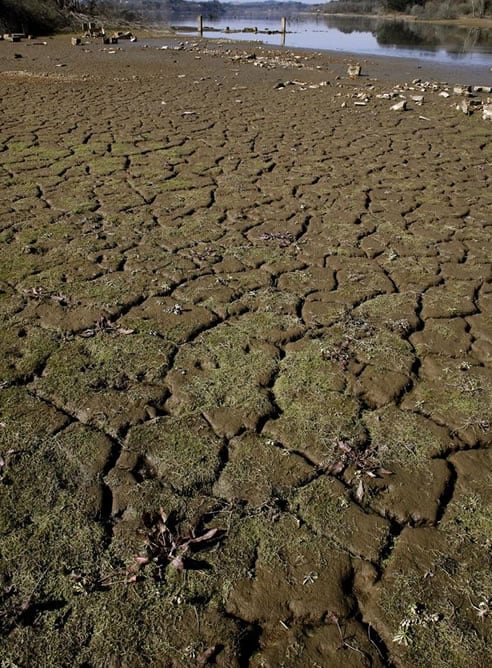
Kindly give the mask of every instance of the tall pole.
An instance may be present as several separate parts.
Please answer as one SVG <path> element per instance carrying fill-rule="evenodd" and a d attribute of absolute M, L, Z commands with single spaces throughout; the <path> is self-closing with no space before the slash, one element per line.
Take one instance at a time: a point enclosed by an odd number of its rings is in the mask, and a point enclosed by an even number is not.
<path fill-rule="evenodd" d="M 201 36 L 203 36 L 203 16 L 199 15 L 201 16 L 198 16 L 198 26 L 197 28 L 200 35 Z"/>

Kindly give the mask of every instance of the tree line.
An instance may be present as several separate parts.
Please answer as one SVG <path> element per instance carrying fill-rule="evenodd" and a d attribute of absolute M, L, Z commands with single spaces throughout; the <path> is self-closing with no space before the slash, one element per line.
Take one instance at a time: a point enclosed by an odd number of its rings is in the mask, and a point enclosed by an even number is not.
<path fill-rule="evenodd" d="M 316 5 L 316 8 L 325 13 L 346 13 L 369 14 L 401 13 L 414 16 L 418 18 L 450 19 L 465 16 L 480 18 L 492 15 L 492 0 L 334 0 L 328 4 Z"/>

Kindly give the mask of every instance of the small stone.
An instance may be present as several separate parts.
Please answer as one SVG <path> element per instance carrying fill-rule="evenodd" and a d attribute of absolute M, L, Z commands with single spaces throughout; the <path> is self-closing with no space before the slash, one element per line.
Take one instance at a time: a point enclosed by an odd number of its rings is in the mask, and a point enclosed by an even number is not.
<path fill-rule="evenodd" d="M 390 107 L 391 110 L 396 111 L 405 111 L 406 109 L 406 100 L 400 100 L 400 101 Z"/>
<path fill-rule="evenodd" d="M 361 67 L 359 63 L 355 63 L 357 64 L 349 64 L 348 68 L 347 69 L 347 73 L 350 78 L 355 78 L 360 76 L 361 74 Z"/>
<path fill-rule="evenodd" d="M 488 104 L 483 106 L 482 113 L 482 119 L 485 120 L 492 120 L 492 104 Z"/>

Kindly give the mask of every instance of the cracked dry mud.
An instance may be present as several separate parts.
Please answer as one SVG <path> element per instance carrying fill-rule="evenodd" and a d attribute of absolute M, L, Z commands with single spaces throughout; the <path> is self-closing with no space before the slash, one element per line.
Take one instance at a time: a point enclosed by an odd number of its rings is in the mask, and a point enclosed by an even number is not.
<path fill-rule="evenodd" d="M 206 43 L 164 50 L 138 45 L 109 50 L 97 44 L 73 50 L 59 37 L 45 45 L 0 43 L 1 82 L 0 175 L 0 320 L 0 614 L 2 666 L 252 666 L 312 666 L 478 667 L 492 665 L 491 472 L 492 333 L 490 124 L 456 111 L 456 103 L 429 88 L 423 105 L 398 114 L 380 94 L 392 89 L 395 80 L 378 78 L 378 62 L 366 64 L 369 76 L 352 81 L 346 77 L 347 58 L 254 49 L 263 59 L 247 58 L 251 51 Z M 156 554 L 147 523 L 161 511 L 161 540 L 171 535 L 181 549 L 192 537 L 183 572 Z M 361 92 L 371 98 L 365 107 L 353 105 Z M 221 530 L 210 540 L 195 540 L 214 527 Z"/>

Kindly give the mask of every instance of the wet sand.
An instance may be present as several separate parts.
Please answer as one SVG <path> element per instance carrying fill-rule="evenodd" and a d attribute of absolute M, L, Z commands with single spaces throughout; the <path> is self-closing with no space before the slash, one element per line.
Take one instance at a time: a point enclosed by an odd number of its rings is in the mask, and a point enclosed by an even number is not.
<path fill-rule="evenodd" d="M 491 72 L 465 71 L 397 59 L 363 58 L 361 77 L 348 77 L 349 56 L 170 38 L 164 43 L 71 46 L 67 36 L 14 44 L 0 42 L 0 182 L 0 316 L 2 323 L 0 374 L 0 654 L 13 665 L 180 666 L 486 666 L 492 662 L 490 609 L 492 316 L 491 251 L 491 122 L 481 118 L 489 93 L 477 92 L 471 116 L 458 109 L 468 97 L 454 85 L 491 84 Z M 405 111 L 391 109 L 405 100 Z"/>

